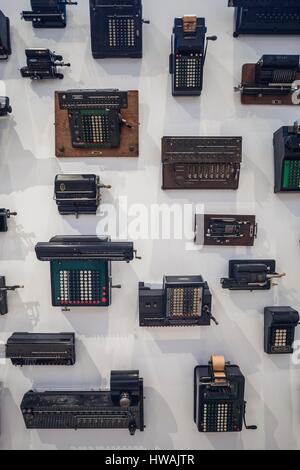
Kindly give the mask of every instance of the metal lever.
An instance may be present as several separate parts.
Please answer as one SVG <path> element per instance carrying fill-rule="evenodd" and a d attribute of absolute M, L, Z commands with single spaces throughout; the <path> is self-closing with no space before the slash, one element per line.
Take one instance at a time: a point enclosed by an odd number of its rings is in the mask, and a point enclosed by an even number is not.
<path fill-rule="evenodd" d="M 242 86 L 244 85 L 240 84 L 239 85 L 234 87 L 234 92 L 242 92 L 244 87 Z"/>
<path fill-rule="evenodd" d="M 282 278 L 286 276 L 286 273 L 277 274 L 277 273 L 273 275 L 269 275 L 267 276 L 268 280 L 278 279 Z M 272 283 L 272 286 L 277 286 L 278 284 L 276 283 Z"/>
<path fill-rule="evenodd" d="M 255 287 L 255 286 L 259 287 L 263 287 L 267 285 L 267 283 L 273 279 L 278 279 L 282 278 L 286 276 L 286 273 L 280 273 L 282 274 L 275 273 L 274 274 L 266 275 L 266 282 L 248 283 L 248 286 L 252 286 Z M 272 286 L 275 286 L 279 284 L 273 283 L 272 283 Z"/>
<path fill-rule="evenodd" d="M 127 119 L 121 118 L 121 123 L 127 127 L 131 129 L 136 125 L 134 124 L 129 122 L 126 120 Z"/>
<path fill-rule="evenodd" d="M 10 218 L 12 216 L 17 216 L 17 212 L 12 212 L 9 210 L 7 210 L 6 213 L 7 218 Z"/>
<path fill-rule="evenodd" d="M 69 63 L 60 62 L 58 63 L 53 64 L 57 67 L 71 67 L 71 64 Z"/>
<path fill-rule="evenodd" d="M 286 276 L 286 273 L 273 273 L 275 274 L 267 275 L 267 279 L 270 280 L 274 279 L 278 279 L 282 278 Z"/>
<path fill-rule="evenodd" d="M 24 286 L 21 286 L 18 285 L 14 286 L 8 286 L 2 287 L 0 288 L 0 292 L 14 291 L 18 289 L 24 288 Z"/>
<path fill-rule="evenodd" d="M 208 46 L 208 41 L 215 41 L 219 38 L 216 36 L 211 36 L 207 37 L 206 41 L 206 45 L 204 54 L 203 63 L 205 63 L 206 59 L 207 52 Z"/>
<path fill-rule="evenodd" d="M 8 291 L 14 291 L 20 288 L 24 288 L 24 286 L 14 285 L 16 286 L 6 286 L 5 280 L 5 276 L 0 276 L 0 285 L 1 283 L 0 292 L 0 315 L 2 316 L 7 314 L 8 312 L 8 303 L 7 299 L 8 295 L 7 296 Z"/>
<path fill-rule="evenodd" d="M 246 421 L 246 407 L 247 403 L 245 400 L 244 404 L 243 417 L 243 421 L 246 429 L 249 430 L 257 430 L 257 426 L 255 425 L 253 425 L 247 426 Z"/>
<path fill-rule="evenodd" d="M 60 310 L 63 312 L 70 312 L 71 310 L 71 309 L 65 306 L 65 307 Z"/>
<path fill-rule="evenodd" d="M 234 91 L 236 92 L 247 93 L 253 95 L 257 95 L 270 94 L 268 95 L 277 94 L 287 94 L 292 93 L 299 90 L 299 88 L 288 85 L 278 84 L 277 87 L 275 83 L 270 86 L 248 85 L 239 84 L 239 85 L 234 87 Z"/>
<path fill-rule="evenodd" d="M 211 320 L 212 321 L 213 321 L 218 327 L 219 323 L 209 310 L 209 308 L 206 304 L 206 306 L 204 306 L 204 310 L 209 316 Z"/>
<path fill-rule="evenodd" d="M 212 314 L 210 314 L 210 318 L 218 327 L 219 323 L 216 319 Z"/>

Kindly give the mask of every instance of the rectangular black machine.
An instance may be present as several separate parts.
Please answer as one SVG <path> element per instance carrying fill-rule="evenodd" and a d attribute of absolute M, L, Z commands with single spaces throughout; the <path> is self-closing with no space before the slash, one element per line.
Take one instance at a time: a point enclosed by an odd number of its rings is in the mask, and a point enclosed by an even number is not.
<path fill-rule="evenodd" d="M 105 186 L 101 184 L 99 176 L 90 174 L 80 175 L 63 174 L 56 176 L 54 185 L 55 195 L 54 197 L 58 208 L 59 213 L 63 215 L 74 214 L 77 216 L 80 214 L 96 214 L 101 198 L 101 188 L 112 188 L 109 186 Z"/>
<path fill-rule="evenodd" d="M 144 410 L 143 379 L 139 377 L 139 371 L 111 371 L 110 391 L 30 391 L 24 395 L 21 405 L 21 411 L 27 429 L 128 429 L 131 435 L 135 434 L 136 430 L 144 431 Z"/>
<path fill-rule="evenodd" d="M 112 286 L 111 271 L 111 261 L 124 261 L 129 262 L 133 260 L 136 254 L 132 242 L 113 242 L 107 237 L 99 238 L 95 236 L 56 236 L 47 243 L 38 243 L 35 248 L 37 258 L 41 261 L 50 261 L 52 300 L 52 305 L 58 307 L 66 308 L 71 307 L 108 307 L 111 303 L 111 289 L 118 286 Z"/>
<path fill-rule="evenodd" d="M 245 378 L 240 369 L 239 366 L 226 363 L 224 356 L 212 356 L 211 361 L 206 365 L 200 365 L 195 368 L 194 375 L 194 420 L 197 426 L 199 432 L 242 432 L 244 421 L 246 429 L 256 430 L 256 426 L 246 426 L 245 419 L 246 408 L 245 395 Z"/>
<path fill-rule="evenodd" d="M 78 3 L 70 0 L 31 0 L 31 5 L 32 11 L 22 11 L 22 18 L 26 21 L 32 22 L 33 28 L 62 28 L 66 27 L 67 21 L 67 5 L 76 5 Z"/>
<path fill-rule="evenodd" d="M 274 133 L 273 143 L 274 145 L 274 157 L 275 179 L 275 188 L 274 186 L 275 193 L 284 192 L 300 192 L 300 129 L 299 125 L 296 121 L 293 126 L 284 126 Z"/>
<path fill-rule="evenodd" d="M 12 364 L 16 366 L 25 366 L 34 365 L 38 366 L 55 365 L 57 366 L 62 365 L 66 366 L 75 364 L 75 337 L 74 333 L 59 333 L 53 334 L 31 333 L 22 333 L 16 332 L 8 340 L 6 346 L 6 358 L 11 359 Z"/>
<path fill-rule="evenodd" d="M 58 96 L 60 109 L 68 111 L 69 123 L 72 139 L 72 146 L 79 149 L 90 148 L 116 148 L 120 147 L 121 133 L 122 126 L 131 126 L 131 124 L 126 122 L 122 116 L 122 110 L 128 107 L 128 93 L 124 91 L 114 90 L 69 90 L 64 92 L 58 92 Z"/>
<path fill-rule="evenodd" d="M 4 96 L 0 96 L 0 117 L 4 117 L 12 113 L 12 107 L 11 107 L 9 98 Z"/>
<path fill-rule="evenodd" d="M 292 354 L 294 350 L 293 345 L 295 337 L 295 329 L 299 322 L 299 313 L 291 307 L 266 307 L 264 310 L 264 351 L 268 354 Z"/>
<path fill-rule="evenodd" d="M 60 72 L 58 72 L 58 67 L 70 67 L 70 63 L 64 63 L 62 55 L 57 55 L 48 49 L 44 48 L 25 49 L 26 58 L 27 62 L 27 66 L 21 68 L 20 70 L 22 78 L 30 78 L 33 80 L 56 79 L 63 79 L 64 75 Z"/>
<path fill-rule="evenodd" d="M 195 243 L 199 245 L 218 246 L 253 246 L 257 235 L 257 230 L 256 217 L 248 215 L 224 215 L 196 214 L 195 219 Z"/>
<path fill-rule="evenodd" d="M 292 105 L 299 104 L 298 93 L 299 89 L 300 67 L 300 55 L 275 55 L 263 55 L 256 64 L 244 64 L 242 71 L 242 80 L 239 86 L 235 87 L 235 91 L 240 92 L 242 98 L 241 100 L 243 104 L 259 104 Z"/>
<path fill-rule="evenodd" d="M 245 34 L 296 35 L 300 34 L 300 7 L 299 0 L 228 0 L 228 6 L 235 7 L 235 24 L 234 37 L 237 37 L 241 34 Z"/>
<path fill-rule="evenodd" d="M 7 60 L 12 51 L 11 52 L 10 30 L 10 22 L 9 18 L 5 16 L 3 12 L 0 9 L 0 60 Z"/>
<path fill-rule="evenodd" d="M 242 158 L 242 137 L 163 137 L 162 144 L 163 189 L 237 189 L 239 184 L 240 170 Z"/>
<path fill-rule="evenodd" d="M 23 286 L 8 286 L 6 285 L 6 281 L 4 276 L 0 276 L 0 315 L 6 315 L 8 312 L 8 304 L 7 293 L 10 291 L 14 291 L 20 288 L 23 288 Z"/>
<path fill-rule="evenodd" d="M 121 57 L 142 58 L 143 52 L 143 23 L 150 23 L 143 20 L 142 7 L 142 0 L 90 0 L 91 36 L 92 53 L 94 58 L 108 58 Z"/>
<path fill-rule="evenodd" d="M 169 60 L 170 73 L 172 76 L 172 92 L 173 96 L 200 96 L 203 88 L 203 70 L 206 58 L 207 44 L 207 40 L 217 40 L 216 36 L 206 37 L 207 29 L 205 23 L 205 18 L 198 18 L 192 15 L 186 15 L 182 18 L 175 18 L 171 43 L 171 54 Z"/>
<path fill-rule="evenodd" d="M 236 290 L 247 290 L 251 291 L 258 290 L 270 290 L 273 285 L 273 281 L 276 279 L 280 279 L 286 275 L 285 273 L 276 273 L 276 260 L 229 260 L 229 271 L 228 278 L 222 278 L 221 282 L 223 289 Z"/>
<path fill-rule="evenodd" d="M 218 324 L 211 312 L 212 296 L 208 284 L 203 280 L 202 276 L 165 276 L 163 282 L 163 288 L 152 288 L 143 283 L 139 283 L 139 316 L 140 326 L 149 327 L 178 326 L 209 326 L 212 320 Z"/>
<path fill-rule="evenodd" d="M 11 211 L 4 208 L 0 208 L 0 232 L 7 232 L 8 230 L 8 219 L 13 216 L 15 216 L 18 214 L 15 212 L 11 212 Z"/>

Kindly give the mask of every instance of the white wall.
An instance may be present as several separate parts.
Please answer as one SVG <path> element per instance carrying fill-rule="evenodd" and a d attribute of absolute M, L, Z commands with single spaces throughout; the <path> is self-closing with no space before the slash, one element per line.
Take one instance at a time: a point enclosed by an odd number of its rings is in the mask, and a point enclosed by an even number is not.
<path fill-rule="evenodd" d="M 300 448 L 299 367 L 293 365 L 290 356 L 267 356 L 263 351 L 263 308 L 268 305 L 289 305 L 300 309 L 299 279 L 300 247 L 299 195 L 273 195 L 273 168 L 272 135 L 280 126 L 292 124 L 299 116 L 297 107 L 242 107 L 232 88 L 239 82 L 242 63 L 256 61 L 264 53 L 299 53 L 299 38 L 249 37 L 233 40 L 233 10 L 226 7 L 227 0 L 144 0 L 145 17 L 152 21 L 144 30 L 145 48 L 143 61 L 117 60 L 94 61 L 90 50 L 88 0 L 79 0 L 78 7 L 69 8 L 68 27 L 64 30 L 33 30 L 30 24 L 20 20 L 20 11 L 29 7 L 29 1 L 1 0 L 1 9 L 10 17 L 13 54 L 7 63 L 0 64 L 2 93 L 12 98 L 13 114 L 1 122 L 0 185 L 0 206 L 18 211 L 18 217 L 10 223 L 10 232 L 1 235 L 0 258 L 0 273 L 5 275 L 9 284 L 24 283 L 25 289 L 9 296 L 9 315 L 0 319 L 1 340 L 4 344 L 13 331 L 48 332 L 75 331 L 78 339 L 78 362 L 73 368 L 56 367 L 16 368 L 3 359 L 0 366 L 1 379 L 5 387 L 1 405 L 2 425 L 1 448 L 30 449 L 105 448 L 208 449 Z M 127 196 L 129 204 L 140 203 L 149 208 L 152 203 L 204 203 L 206 212 L 257 213 L 259 236 L 254 248 L 207 248 L 190 252 L 185 250 L 185 241 L 137 240 L 136 245 L 144 259 L 131 264 L 117 263 L 113 266 L 114 282 L 123 284 L 123 290 L 114 292 L 113 305 L 107 310 L 82 310 L 64 313 L 50 305 L 49 265 L 36 261 L 34 245 L 57 234 L 94 234 L 102 216 L 61 217 L 52 198 L 54 177 L 59 172 L 100 173 L 104 182 L 112 184 L 113 190 L 104 192 L 103 203 L 117 204 L 120 196 Z M 140 89 L 140 157 L 136 160 L 101 159 L 59 160 L 55 159 L 53 98 L 54 90 L 73 88 L 101 88 Z M 32 387 L 58 388 L 88 388 L 108 385 L 110 370 L 119 368 L 139 368 L 145 384 L 145 421 L 148 429 L 132 438 L 124 431 L 26 431 L 19 408 L 23 394 Z M 244 139 L 243 166 L 239 192 L 196 191 L 162 192 L 161 187 L 160 140 L 163 135 L 199 135 L 242 135 Z M 206 435 L 198 433 L 193 421 L 193 368 L 200 363 L 206 363 L 212 353 L 224 353 L 228 360 L 239 364 L 246 377 L 246 396 L 248 403 L 248 422 L 258 424 L 258 431 L 244 431 L 238 435 Z M 214 312 L 220 322 L 220 327 L 145 330 L 138 327 L 138 281 L 160 282 L 164 274 L 201 274 L 208 281 L 213 293 Z M 206 17 L 209 34 L 218 34 L 218 42 L 210 44 L 205 73 L 204 93 L 201 99 L 171 98 L 168 59 L 173 18 L 187 13 Z M 239 257 L 274 257 L 288 275 L 273 291 L 231 293 L 220 288 L 219 279 L 227 273 L 228 259 Z M 51 48 L 72 63 L 71 69 L 66 69 L 64 80 L 35 83 L 21 78 L 18 69 L 25 64 L 24 48 L 33 46 Z"/>

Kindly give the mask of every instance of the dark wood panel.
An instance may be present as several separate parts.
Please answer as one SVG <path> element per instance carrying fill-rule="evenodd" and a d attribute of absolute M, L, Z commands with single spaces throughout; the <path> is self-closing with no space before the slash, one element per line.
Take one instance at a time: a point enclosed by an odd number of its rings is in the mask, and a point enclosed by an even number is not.
<path fill-rule="evenodd" d="M 292 94 L 284 96 L 275 95 L 261 96 L 253 96 L 245 95 L 241 94 L 241 103 L 247 105 L 295 105 L 292 101 Z M 242 84 L 255 84 L 255 70 L 256 64 L 244 64 L 242 70 Z M 297 80 L 300 80 L 300 73 L 298 73 L 296 77 Z"/>
<path fill-rule="evenodd" d="M 68 110 L 61 110 L 59 104 L 58 92 L 55 93 L 55 125 L 56 155 L 58 158 L 67 157 L 73 158 L 88 157 L 139 157 L 139 91 L 128 91 L 128 109 L 122 109 L 122 117 L 129 122 L 134 124 L 133 128 L 122 127 L 121 134 L 121 143 L 119 148 L 107 149 L 79 149 L 72 146 L 71 134 L 69 125 Z"/>
<path fill-rule="evenodd" d="M 204 219 L 204 245 L 213 246 L 253 246 L 256 235 L 256 216 L 246 215 L 208 214 L 205 214 Z M 229 219 L 236 219 L 237 221 L 246 222 L 245 225 L 240 227 L 240 232 L 243 236 L 240 238 L 225 238 L 221 240 L 222 241 L 207 236 L 208 229 L 212 218 Z"/>

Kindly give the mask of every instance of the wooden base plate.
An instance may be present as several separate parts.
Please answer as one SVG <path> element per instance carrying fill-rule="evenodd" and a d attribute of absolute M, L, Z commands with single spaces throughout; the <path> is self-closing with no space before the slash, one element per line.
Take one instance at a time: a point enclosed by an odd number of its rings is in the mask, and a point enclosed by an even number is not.
<path fill-rule="evenodd" d="M 229 246 L 253 246 L 256 236 L 256 217 L 251 215 L 247 216 L 243 215 L 222 215 L 206 214 L 204 217 L 204 245 L 213 246 L 218 246 L 222 245 Z M 241 222 L 245 222 L 245 226 L 241 226 L 240 231 L 243 237 L 239 238 L 218 239 L 207 236 L 209 227 L 211 222 L 212 218 L 219 219 L 217 218 L 224 219 L 222 218 L 234 219 Z"/>
<path fill-rule="evenodd" d="M 196 214 L 195 221 L 195 242 L 197 245 L 218 246 L 253 246 L 257 233 L 256 217 L 251 215 L 204 214 Z M 231 238 L 229 235 L 228 238 L 216 237 L 217 238 L 208 236 L 210 225 L 213 219 L 233 219 L 238 222 L 243 222 L 240 226 L 240 230 L 241 238 Z"/>
<path fill-rule="evenodd" d="M 128 91 L 128 108 L 122 110 L 122 118 L 135 125 L 131 128 L 123 126 L 121 130 L 121 143 L 119 148 L 107 149 L 79 149 L 72 146 L 71 134 L 69 124 L 68 110 L 60 110 L 58 92 L 55 92 L 55 113 L 56 157 L 60 158 L 65 157 L 73 158 L 88 157 L 139 157 L 139 95 L 138 91 Z"/>
<path fill-rule="evenodd" d="M 284 96 L 277 95 L 259 96 L 253 96 L 245 95 L 241 94 L 241 103 L 247 105 L 291 105 L 295 105 L 292 101 L 292 94 Z M 255 83 L 255 70 L 256 64 L 244 64 L 242 70 L 242 84 L 251 84 Z M 297 80 L 300 80 L 300 72 L 296 77 Z"/>

